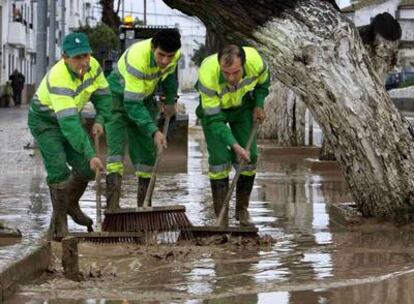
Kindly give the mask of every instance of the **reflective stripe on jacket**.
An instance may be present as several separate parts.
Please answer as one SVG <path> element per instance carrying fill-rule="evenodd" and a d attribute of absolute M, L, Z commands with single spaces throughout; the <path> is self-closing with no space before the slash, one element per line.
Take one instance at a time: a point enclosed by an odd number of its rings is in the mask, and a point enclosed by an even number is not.
<path fill-rule="evenodd" d="M 172 61 L 165 69 L 161 69 L 156 65 L 151 43 L 152 39 L 148 39 L 134 44 L 126 50 L 119 60 L 116 67 L 117 71 L 122 78 L 122 80 L 124 87 L 124 98 L 130 100 L 142 100 L 154 93 L 158 83 L 165 80 L 169 75 L 174 74 L 180 57 L 180 51 L 177 51 Z M 165 92 L 166 94 L 170 93 L 174 94 L 177 92 Z"/>
<path fill-rule="evenodd" d="M 91 98 L 110 94 L 109 86 L 103 74 L 101 67 L 95 58 L 91 57 L 89 70 L 82 79 L 75 75 L 65 63 L 63 59 L 56 63 L 43 79 L 34 97 L 34 102 L 40 106 L 39 109 L 45 112 L 50 111 L 55 114 L 58 119 L 76 114 L 81 111 L 86 104 Z"/>
<path fill-rule="evenodd" d="M 221 71 L 217 53 L 206 58 L 202 63 L 199 72 L 199 76 L 196 88 L 200 92 L 202 108 L 205 116 L 218 114 L 223 109 L 228 109 L 240 106 L 244 97 L 247 93 L 252 92 L 256 106 L 263 107 L 264 100 L 268 93 L 269 79 L 269 72 L 266 65 L 257 51 L 251 47 L 243 47 L 246 54 L 246 61 L 243 67 L 244 73 L 243 77 L 236 87 L 229 87 Z"/>

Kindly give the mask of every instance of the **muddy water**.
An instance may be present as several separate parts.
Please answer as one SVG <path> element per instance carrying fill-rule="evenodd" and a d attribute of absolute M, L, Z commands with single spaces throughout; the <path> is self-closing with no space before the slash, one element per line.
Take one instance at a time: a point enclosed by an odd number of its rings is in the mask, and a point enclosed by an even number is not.
<path fill-rule="evenodd" d="M 331 223 L 329 210 L 331 204 L 350 201 L 349 195 L 341 175 L 337 173 L 318 175 L 311 173 L 300 158 L 295 156 L 279 157 L 262 157 L 259 162 L 259 168 L 250 206 L 250 211 L 254 222 L 260 230 L 261 235 L 269 234 L 278 242 L 260 246 L 247 246 L 226 244 L 219 246 L 190 246 L 186 244 L 178 246 L 117 246 L 80 244 L 80 263 L 85 282 L 74 282 L 64 279 L 57 257 L 50 273 L 23 287 L 8 303 L 159 303 L 388 303 L 413 303 L 414 270 L 414 232 L 407 229 L 397 229 L 385 225 L 380 227 L 350 230 Z M 206 175 L 208 169 L 205 148 L 197 130 L 190 131 L 188 174 L 161 174 L 158 180 L 154 201 L 160 204 L 182 204 L 186 206 L 188 216 L 195 225 L 208 225 L 214 223 L 208 179 Z M 135 206 L 136 180 L 131 176 L 124 183 L 123 206 Z M 90 215 L 95 216 L 93 184 L 82 199 L 82 206 Z M 39 201 L 43 200 L 44 187 L 40 185 L 30 190 L 39 192 Z M 71 230 L 83 230 L 71 222 Z M 55 253 L 59 255 L 59 245 L 54 243 Z M 234 200 L 230 212 L 232 219 L 234 214 Z M 188 98 L 188 107 L 193 106 L 192 99 Z"/>

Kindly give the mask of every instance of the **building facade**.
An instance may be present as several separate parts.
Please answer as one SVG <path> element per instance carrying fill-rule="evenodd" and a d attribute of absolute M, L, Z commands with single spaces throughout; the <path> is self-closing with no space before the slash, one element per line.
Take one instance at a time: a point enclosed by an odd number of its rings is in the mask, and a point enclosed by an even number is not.
<path fill-rule="evenodd" d="M 398 67 L 402 69 L 414 69 L 414 0 L 361 0 L 357 1 L 353 1 L 351 5 L 341 10 L 354 22 L 357 27 L 369 24 L 376 15 L 380 13 L 387 12 L 397 19 L 402 28 L 402 36 L 400 46 Z"/>
<path fill-rule="evenodd" d="M 0 40 L 2 44 L 0 59 L 0 85 L 2 88 L 12 72 L 17 69 L 25 76 L 26 80 L 25 89 L 23 93 L 23 103 L 27 102 L 33 93 L 35 84 L 36 48 L 38 1 L 47 1 L 47 0 L 0 0 Z M 47 54 L 48 62 L 59 60 L 61 53 L 60 45 L 64 35 L 84 24 L 93 20 L 91 11 L 92 7 L 92 0 L 48 0 L 48 6 L 49 10 L 51 1 L 56 1 L 56 24 L 55 41 L 56 47 L 55 58 L 49 58 L 49 54 Z M 49 53 L 49 38 L 47 40 L 47 49 Z M 49 37 L 49 26 L 47 32 Z M 48 9 L 48 16 L 51 14 Z M 62 18 L 64 11 L 65 17 Z"/>

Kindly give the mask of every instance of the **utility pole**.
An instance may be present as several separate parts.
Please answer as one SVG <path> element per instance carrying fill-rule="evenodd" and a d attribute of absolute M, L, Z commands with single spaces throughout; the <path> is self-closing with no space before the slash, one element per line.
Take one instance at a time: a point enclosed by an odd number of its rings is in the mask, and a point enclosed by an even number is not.
<path fill-rule="evenodd" d="M 61 24 L 62 42 L 66 34 L 65 31 L 66 22 L 65 18 L 66 8 L 66 0 L 62 0 L 61 9 Z"/>
<path fill-rule="evenodd" d="M 49 25 L 49 68 L 53 66 L 55 62 L 56 54 L 56 47 L 55 49 L 56 43 L 56 0 L 51 0 L 50 3 Z"/>
<path fill-rule="evenodd" d="M 146 17 L 147 13 L 147 2 L 148 1 L 144 0 L 144 19 L 143 21 L 144 25 L 147 25 L 147 17 L 146 19 L 147 15 Z"/>
<path fill-rule="evenodd" d="M 122 0 L 122 6 L 121 11 L 122 9 L 122 16 L 121 14 L 122 18 L 122 23 L 124 21 L 125 13 L 125 0 Z"/>
<path fill-rule="evenodd" d="M 46 73 L 47 64 L 46 63 L 46 52 L 47 46 L 46 42 L 47 38 L 47 1 L 37 1 L 37 32 L 36 36 L 37 40 L 36 47 L 36 69 L 35 67 L 36 75 L 35 79 L 36 83 L 36 87 L 38 87 L 42 79 Z"/>

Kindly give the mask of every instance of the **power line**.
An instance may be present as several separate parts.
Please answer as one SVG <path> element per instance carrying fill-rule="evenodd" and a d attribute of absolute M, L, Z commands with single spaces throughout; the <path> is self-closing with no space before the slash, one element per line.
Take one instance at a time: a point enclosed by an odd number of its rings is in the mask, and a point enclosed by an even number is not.
<path fill-rule="evenodd" d="M 181 14 L 176 14 L 158 13 L 151 13 L 147 12 L 146 14 L 148 15 L 157 16 L 176 17 L 194 20 L 195 22 L 196 20 L 199 22 L 197 18 L 195 17 L 188 16 L 184 14 L 180 13 Z M 130 9 L 131 10 L 126 10 L 125 13 L 128 13 L 136 15 L 144 15 L 144 12 L 134 11 Z M 99 5 L 94 5 L 94 9 L 95 7 L 98 11 L 102 11 L 102 7 Z"/>

